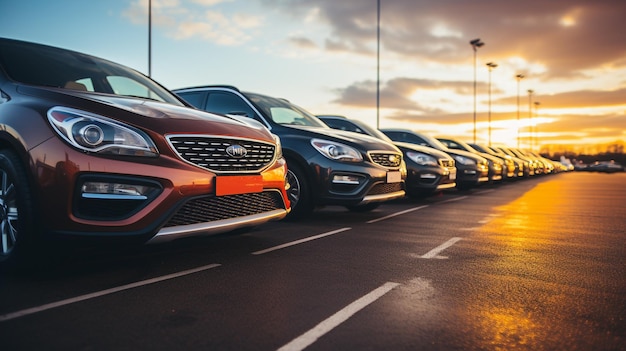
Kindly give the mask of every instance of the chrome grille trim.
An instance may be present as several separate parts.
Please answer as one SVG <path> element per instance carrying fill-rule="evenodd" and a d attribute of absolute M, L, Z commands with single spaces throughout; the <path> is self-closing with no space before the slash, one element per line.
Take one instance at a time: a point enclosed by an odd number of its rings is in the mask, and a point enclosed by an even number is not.
<path fill-rule="evenodd" d="M 272 143 L 242 138 L 204 135 L 192 135 L 171 135 L 167 136 L 168 143 L 180 158 L 189 163 L 216 173 L 227 173 L 231 172 L 242 173 L 256 173 L 261 171 L 273 163 L 276 153 L 276 146 Z M 233 145 L 243 146 L 247 151 L 245 155 L 238 157 L 231 156 L 227 152 L 227 148 Z"/>
<path fill-rule="evenodd" d="M 377 165 L 390 169 L 395 169 L 399 168 L 402 162 L 402 154 L 400 153 L 381 151 L 369 151 L 368 154 L 372 162 Z M 390 160 L 391 156 L 395 156 L 395 160 Z"/>

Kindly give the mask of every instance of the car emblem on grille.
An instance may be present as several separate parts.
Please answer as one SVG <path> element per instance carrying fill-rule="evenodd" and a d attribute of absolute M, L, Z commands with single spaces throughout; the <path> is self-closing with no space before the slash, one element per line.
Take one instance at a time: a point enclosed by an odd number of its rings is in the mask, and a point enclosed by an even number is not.
<path fill-rule="evenodd" d="M 234 158 L 241 158 L 246 156 L 247 154 L 247 149 L 244 147 L 240 145 L 231 145 L 230 146 L 226 148 L 226 153 L 230 156 Z"/>
<path fill-rule="evenodd" d="M 389 162 L 394 163 L 396 163 L 398 160 L 396 155 L 390 155 L 389 158 Z"/>

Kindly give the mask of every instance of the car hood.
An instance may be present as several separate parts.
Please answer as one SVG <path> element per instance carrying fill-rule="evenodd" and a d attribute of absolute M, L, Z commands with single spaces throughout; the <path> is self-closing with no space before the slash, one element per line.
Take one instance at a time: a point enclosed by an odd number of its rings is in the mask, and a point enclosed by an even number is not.
<path fill-rule="evenodd" d="M 451 156 L 444 152 L 430 147 L 409 143 L 403 142 L 394 142 L 394 144 L 402 150 L 407 151 L 411 150 L 419 152 L 436 157 L 439 159 L 451 159 Z"/>
<path fill-rule="evenodd" d="M 400 153 L 401 151 L 394 145 L 383 140 L 369 136 L 356 133 L 329 128 L 313 127 L 309 126 L 287 125 L 281 125 L 281 129 L 277 129 L 277 133 L 281 138 L 286 137 L 291 134 L 313 138 L 329 140 L 341 143 L 358 149 L 363 152 L 378 150 L 379 151 L 394 151 Z"/>
<path fill-rule="evenodd" d="M 457 155 L 476 160 L 484 162 L 488 161 L 483 157 L 479 155 L 469 152 L 463 150 L 453 149 L 448 149 L 446 152 L 452 155 Z"/>
<path fill-rule="evenodd" d="M 146 131 L 163 135 L 170 134 L 205 134 L 235 136 L 266 140 L 273 140 L 268 130 L 260 124 L 253 121 L 247 122 L 240 119 L 218 115 L 184 106 L 138 98 L 120 96 L 89 92 L 81 92 L 64 89 L 52 88 L 41 88 L 21 86 L 18 90 L 24 94 L 39 96 L 54 103 L 49 106 L 66 106 L 96 114 L 130 124 Z"/>

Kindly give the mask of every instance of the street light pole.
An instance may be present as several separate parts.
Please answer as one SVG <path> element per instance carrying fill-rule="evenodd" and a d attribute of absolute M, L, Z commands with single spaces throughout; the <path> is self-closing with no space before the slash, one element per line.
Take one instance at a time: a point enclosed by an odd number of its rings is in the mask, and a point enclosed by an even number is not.
<path fill-rule="evenodd" d="M 378 0 L 377 3 L 377 82 L 376 105 L 376 128 L 379 129 L 380 127 L 380 8 L 381 10 L 380 4 L 380 0 Z"/>
<path fill-rule="evenodd" d="M 491 114 L 491 75 L 492 69 L 497 67 L 497 64 L 496 64 L 492 62 L 488 62 L 486 65 L 488 66 L 489 76 L 489 80 L 488 89 L 489 95 L 488 116 L 488 144 L 491 148 L 492 140 L 492 135 Z"/>
<path fill-rule="evenodd" d="M 525 76 L 522 74 L 518 74 L 516 75 L 517 83 L 517 148 L 521 147 L 520 146 L 520 82 Z"/>
<path fill-rule="evenodd" d="M 476 57 L 477 49 L 483 46 L 484 44 L 478 37 L 477 39 L 471 40 L 470 43 L 472 46 L 474 53 L 474 85 L 473 83 L 474 90 L 473 123 L 473 142 L 476 143 Z"/>
<path fill-rule="evenodd" d="M 532 101 L 532 95 L 534 92 L 534 90 L 530 89 L 527 90 L 528 94 L 528 99 L 529 119 L 529 148 L 532 149 Z"/>
<path fill-rule="evenodd" d="M 534 135 L 535 133 L 534 140 L 535 138 L 534 145 L 536 147 L 538 147 L 538 141 L 537 130 L 537 126 L 535 126 L 534 129 Z M 541 102 L 536 101 L 534 102 L 535 108 L 535 116 L 539 118 L 538 111 L 540 103 Z"/>
<path fill-rule="evenodd" d="M 152 15 L 151 4 L 151 0 L 149 0 L 148 3 L 148 77 L 151 77 L 151 64 L 152 46 L 151 48 L 152 42 L 152 37 L 151 39 L 152 33 Z"/>

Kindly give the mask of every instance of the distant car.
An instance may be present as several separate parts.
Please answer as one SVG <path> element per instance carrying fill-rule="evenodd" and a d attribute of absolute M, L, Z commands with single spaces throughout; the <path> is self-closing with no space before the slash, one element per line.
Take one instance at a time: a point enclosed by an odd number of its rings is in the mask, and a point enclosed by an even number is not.
<path fill-rule="evenodd" d="M 403 153 L 407 168 L 406 191 L 410 197 L 424 197 L 445 189 L 455 188 L 456 184 L 456 169 L 454 159 L 446 153 L 429 147 L 406 143 L 398 142 L 393 142 Z M 344 116 L 328 115 L 318 115 L 319 118 L 332 128 L 342 130 L 354 132 L 368 135 L 392 142 L 385 134 L 361 121 L 353 119 L 349 119 Z"/>
<path fill-rule="evenodd" d="M 523 155 L 511 148 L 504 146 L 498 145 L 500 146 L 492 146 L 491 149 L 496 150 L 494 151 L 505 153 L 505 154 L 521 160 L 524 162 L 525 172 L 525 177 L 533 176 L 537 174 L 536 170 L 537 164 L 534 160 L 528 157 Z"/>
<path fill-rule="evenodd" d="M 496 182 L 501 181 L 507 177 L 507 169 L 504 160 L 498 157 L 491 155 L 487 153 L 483 153 L 475 149 L 467 143 L 464 142 L 458 139 L 453 138 L 437 137 L 437 139 L 450 149 L 461 150 L 476 154 L 487 159 L 489 167 L 488 177 L 490 182 Z"/>
<path fill-rule="evenodd" d="M 510 179 L 524 176 L 524 168 L 523 161 L 519 159 L 514 158 L 501 152 L 500 153 L 492 149 L 487 146 L 482 145 L 473 143 L 468 143 L 471 147 L 480 152 L 484 153 L 500 158 L 505 163 L 506 171 L 506 178 Z"/>
<path fill-rule="evenodd" d="M 317 206 L 330 205 L 342 205 L 353 211 L 369 211 L 379 206 L 382 202 L 404 197 L 405 193 L 406 166 L 400 150 L 391 143 L 371 137 L 332 129 L 309 112 L 284 99 L 248 92 L 243 92 L 233 86 L 204 86 L 174 90 L 177 94 L 199 109 L 227 115 L 235 115 L 244 116 L 261 123 L 281 138 L 283 153 L 288 163 L 289 198 L 292 208 L 289 218 L 296 218 L 305 216 Z"/>
<path fill-rule="evenodd" d="M 483 157 L 461 150 L 453 150 L 448 148 L 438 140 L 431 136 L 405 129 L 381 129 L 381 131 L 391 139 L 395 141 L 402 142 L 431 147 L 447 153 L 454 158 L 457 171 L 456 187 L 460 190 L 468 190 L 478 185 L 489 181 L 488 172 L 489 172 L 488 161 Z"/>
<path fill-rule="evenodd" d="M 206 113 L 189 107 L 175 95 L 149 78 L 122 65 L 84 54 L 44 45 L 2 38 L 0 44 L 0 264 L 15 267 L 29 262 L 54 239 L 84 239 L 98 243 L 147 243 L 162 242 L 186 236 L 220 233 L 284 218 L 290 209 L 286 191 L 286 162 L 282 155 L 279 139 L 258 123 Z"/>
<path fill-rule="evenodd" d="M 588 171 L 608 173 L 623 172 L 624 170 L 624 166 L 614 161 L 597 161 L 592 164 L 588 165 L 585 170 Z"/>

